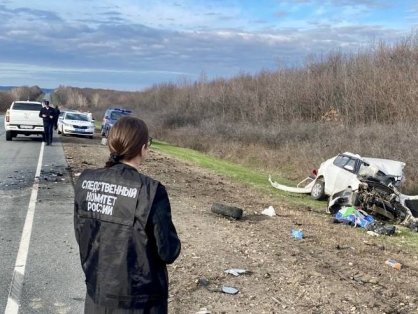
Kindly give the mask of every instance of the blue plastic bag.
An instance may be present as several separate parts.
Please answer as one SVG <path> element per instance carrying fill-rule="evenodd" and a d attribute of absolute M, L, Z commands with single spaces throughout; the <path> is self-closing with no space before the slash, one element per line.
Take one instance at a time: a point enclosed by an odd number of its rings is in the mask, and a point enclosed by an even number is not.
<path fill-rule="evenodd" d="M 353 207 L 346 207 L 341 209 L 336 213 L 335 217 L 338 221 L 363 228 L 365 228 L 369 225 L 374 222 L 374 218 L 370 215 L 361 210 L 356 209 Z"/>

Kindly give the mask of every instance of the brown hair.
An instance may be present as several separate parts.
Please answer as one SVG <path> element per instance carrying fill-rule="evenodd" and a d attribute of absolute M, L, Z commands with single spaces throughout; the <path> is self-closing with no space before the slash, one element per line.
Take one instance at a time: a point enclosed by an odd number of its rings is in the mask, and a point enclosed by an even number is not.
<path fill-rule="evenodd" d="M 148 128 L 144 121 L 134 117 L 127 116 L 121 118 L 114 124 L 110 130 L 108 138 L 108 146 L 110 151 L 110 155 L 109 159 L 106 163 L 105 167 L 111 167 L 123 160 L 129 160 L 141 153 L 143 145 L 147 145 L 149 136 Z"/>

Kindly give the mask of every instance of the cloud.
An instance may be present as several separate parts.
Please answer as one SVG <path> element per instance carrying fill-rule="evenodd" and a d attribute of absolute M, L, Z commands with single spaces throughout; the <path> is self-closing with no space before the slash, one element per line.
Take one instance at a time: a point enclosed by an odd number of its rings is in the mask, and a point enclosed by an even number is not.
<path fill-rule="evenodd" d="M 308 54 L 323 53 L 340 48 L 347 52 L 365 48 L 382 38 L 389 41 L 398 39 L 402 30 L 375 23 L 355 23 L 354 17 L 368 8 L 377 5 L 377 1 L 329 0 L 334 6 L 317 6 L 319 0 L 282 2 L 270 12 L 270 16 L 245 13 L 233 5 L 222 2 L 210 2 L 199 5 L 179 0 L 171 4 L 157 1 L 134 6 L 128 0 L 122 0 L 116 5 L 96 5 L 92 14 L 93 7 L 82 14 L 71 15 L 67 12 L 59 14 L 52 10 L 21 8 L 11 8 L 11 3 L 0 5 L 0 50 L 2 75 L 0 79 L 8 78 L 13 79 L 20 73 L 22 77 L 43 80 L 49 88 L 69 81 L 75 85 L 107 86 L 125 83 L 132 88 L 163 81 L 172 81 L 182 77 L 195 79 L 203 72 L 210 78 L 223 76 L 228 78 L 241 72 L 255 73 L 264 69 L 273 69 L 283 65 L 302 65 Z M 315 4 L 319 9 L 314 15 L 314 10 L 305 10 Z M 12 65 L 19 69 L 13 74 Z M 338 15 L 335 10 L 336 5 L 340 7 Z"/>

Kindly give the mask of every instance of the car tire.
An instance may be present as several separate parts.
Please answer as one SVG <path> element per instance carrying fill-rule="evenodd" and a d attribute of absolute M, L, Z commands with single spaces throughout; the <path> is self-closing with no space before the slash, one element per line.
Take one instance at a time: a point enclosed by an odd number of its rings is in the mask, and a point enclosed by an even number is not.
<path fill-rule="evenodd" d="M 243 210 L 239 208 L 233 206 L 229 206 L 224 204 L 217 203 L 213 203 L 211 209 L 212 212 L 218 214 L 236 219 L 240 219 L 241 218 L 243 214 Z"/>
<path fill-rule="evenodd" d="M 12 141 L 13 136 L 12 131 L 6 131 L 6 141 Z"/>
<path fill-rule="evenodd" d="M 323 179 L 322 178 L 318 178 L 320 179 L 317 179 L 313 186 L 311 190 L 311 197 L 316 200 L 321 200 L 325 198 L 325 183 Z"/>

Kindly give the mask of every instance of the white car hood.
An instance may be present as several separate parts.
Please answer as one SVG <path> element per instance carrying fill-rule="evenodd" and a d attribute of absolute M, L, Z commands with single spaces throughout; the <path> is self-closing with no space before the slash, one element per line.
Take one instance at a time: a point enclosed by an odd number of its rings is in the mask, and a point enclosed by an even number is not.
<path fill-rule="evenodd" d="M 403 177 L 403 170 L 405 166 L 404 162 L 386 159 L 363 157 L 363 160 L 370 164 L 374 165 L 387 175 L 401 177 Z"/>
<path fill-rule="evenodd" d="M 69 120 L 65 119 L 64 118 L 63 123 L 74 125 L 81 126 L 92 126 L 92 122 L 90 121 L 73 120 Z"/>

